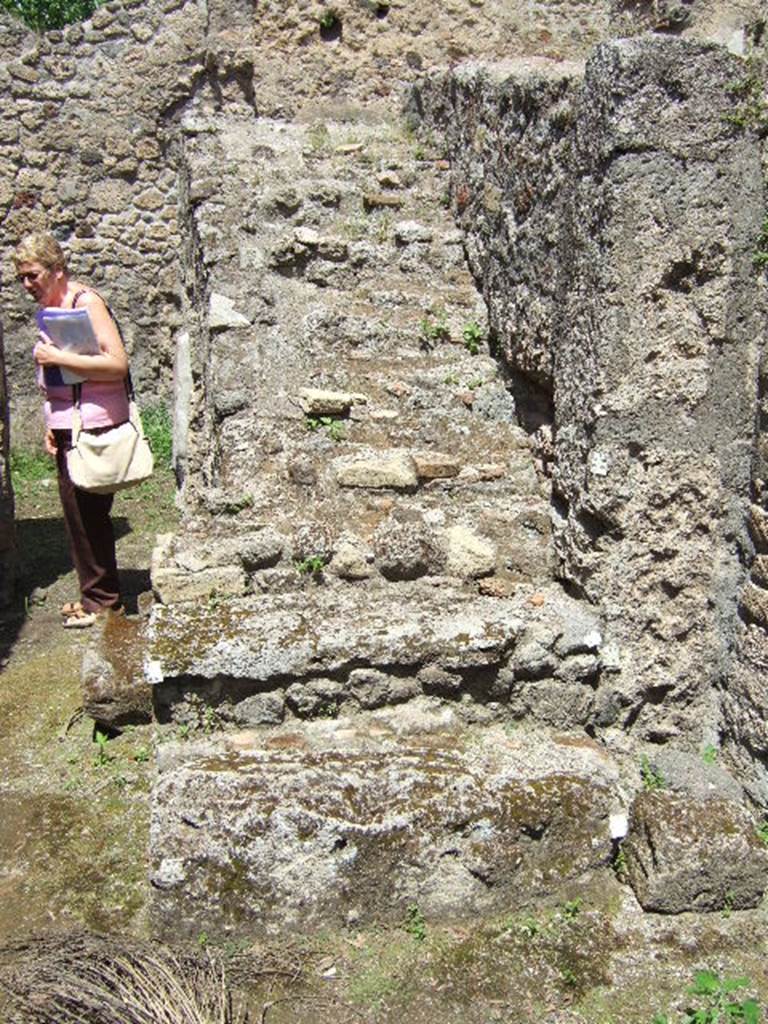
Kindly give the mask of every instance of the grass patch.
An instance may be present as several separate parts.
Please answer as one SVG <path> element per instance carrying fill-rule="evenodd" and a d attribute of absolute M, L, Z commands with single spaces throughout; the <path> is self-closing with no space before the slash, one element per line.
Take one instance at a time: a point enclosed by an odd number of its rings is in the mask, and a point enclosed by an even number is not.
<path fill-rule="evenodd" d="M 142 422 L 145 434 L 150 443 L 155 460 L 155 464 L 159 468 L 171 469 L 173 445 L 171 415 L 166 405 L 158 404 L 144 408 L 141 414 Z"/>
<path fill-rule="evenodd" d="M 54 477 L 56 472 L 54 459 L 41 450 L 21 448 L 12 450 L 10 454 L 10 466 L 12 483 L 14 490 L 23 488 L 26 484 Z"/>

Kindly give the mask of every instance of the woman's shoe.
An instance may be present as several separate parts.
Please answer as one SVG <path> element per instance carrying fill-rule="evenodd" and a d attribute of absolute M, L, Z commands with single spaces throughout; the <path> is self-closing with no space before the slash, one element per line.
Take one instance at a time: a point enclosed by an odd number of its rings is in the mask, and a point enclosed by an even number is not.
<path fill-rule="evenodd" d="M 87 628 L 93 626 L 96 621 L 97 615 L 95 612 L 87 612 L 82 608 L 65 618 L 62 628 L 71 629 Z"/>
<path fill-rule="evenodd" d="M 82 603 L 78 600 L 76 601 L 70 601 L 61 606 L 60 611 L 61 615 L 66 618 L 77 614 L 83 611 Z"/>

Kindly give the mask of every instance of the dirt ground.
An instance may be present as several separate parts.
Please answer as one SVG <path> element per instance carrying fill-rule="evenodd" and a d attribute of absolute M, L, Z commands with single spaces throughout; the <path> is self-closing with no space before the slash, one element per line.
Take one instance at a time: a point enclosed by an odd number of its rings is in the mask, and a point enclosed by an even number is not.
<path fill-rule="evenodd" d="M 287 933 L 267 942 L 201 932 L 193 951 L 223 960 L 232 984 L 247 994 L 253 1020 L 275 1024 L 326 1024 L 441 1021 L 468 1024 L 527 1022 L 651 1023 L 657 1011 L 677 1022 L 686 1006 L 703 1005 L 686 991 L 696 970 L 711 970 L 726 978 L 746 976 L 750 983 L 732 999 L 751 994 L 768 1006 L 767 935 L 765 911 L 667 917 L 642 914 L 630 890 L 607 869 L 543 903 L 503 918 L 436 927 L 414 907 L 402 926 L 306 936 Z M 89 632 L 61 630 L 58 606 L 75 596 L 53 481 L 35 480 L 17 485 L 17 516 L 23 566 L 19 605 L 0 623 L 0 969 L 28 939 L 85 929 L 113 936 L 149 937 L 146 848 L 154 753 L 169 727 L 139 726 L 112 739 L 100 738 L 80 712 L 80 667 Z M 128 614 L 137 614 L 137 596 L 149 588 L 148 564 L 156 532 L 173 528 L 176 519 L 171 474 L 160 474 L 152 483 L 117 498 L 115 509 L 119 556 Z"/>

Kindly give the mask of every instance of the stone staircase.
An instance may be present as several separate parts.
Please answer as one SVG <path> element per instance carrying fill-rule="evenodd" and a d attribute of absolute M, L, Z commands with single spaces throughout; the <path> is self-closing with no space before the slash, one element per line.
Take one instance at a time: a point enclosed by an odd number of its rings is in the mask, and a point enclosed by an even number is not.
<path fill-rule="evenodd" d="M 517 842 L 558 832 L 560 793 L 578 792 L 589 827 L 575 831 L 565 875 L 558 842 L 536 844 L 530 871 L 569 879 L 607 859 L 606 811 L 620 801 L 613 790 L 590 786 L 594 757 L 568 762 L 544 752 L 533 767 L 498 768 L 515 790 L 503 824 L 487 825 L 491 881 L 470 863 L 486 817 L 496 817 L 473 752 L 493 748 L 517 720 L 567 730 L 594 720 L 597 680 L 612 667 L 593 610 L 568 596 L 554 580 L 548 481 L 538 465 L 489 342 L 484 306 L 465 265 L 462 240 L 451 217 L 447 165 L 430 141 L 411 138 L 398 124 L 308 125 L 199 118 L 186 124 L 189 332 L 178 348 L 179 422 L 190 424 L 178 447 L 186 511 L 182 529 L 157 545 L 152 573 L 157 602 L 151 614 L 146 662 L 157 717 L 203 742 L 165 746 L 155 800 L 151 850 L 157 926 L 194 930 L 214 918 L 225 928 L 260 920 L 278 928 L 274 899 L 282 862 L 251 847 L 257 834 L 279 843 L 286 829 L 307 853 L 305 880 L 288 901 L 296 921 L 337 917 L 348 893 L 362 918 L 417 898 L 448 915 L 510 899 L 508 861 Z M 439 823 L 469 770 L 474 794 L 461 824 Z M 434 819 L 424 851 L 391 838 Z M 360 806 L 362 778 L 366 806 L 381 806 L 381 845 Z M 459 831 L 468 850 L 449 866 Z M 323 906 L 306 894 L 323 878 Z M 317 801 L 288 779 L 310 781 Z M 204 738 L 221 725 L 230 729 L 220 741 Z M 251 807 L 246 824 L 233 806 Z M 539 822 L 539 790 L 548 809 Z M 447 872 L 447 889 L 431 884 Z"/>
<path fill-rule="evenodd" d="M 291 648 L 277 621 L 287 611 L 342 607 L 349 618 L 336 634 L 340 648 L 368 650 L 368 608 L 391 630 L 393 641 L 409 625 L 416 606 L 429 605 L 431 625 L 459 612 L 494 633 L 502 620 L 511 639 L 522 607 L 533 617 L 553 570 L 548 481 L 536 468 L 527 435 L 516 425 L 514 403 L 490 350 L 483 304 L 464 262 L 462 239 L 451 218 L 446 160 L 395 124 L 314 125 L 218 120 L 188 124 L 185 159 L 192 251 L 190 289 L 201 326 L 191 340 L 189 365 L 178 373 L 191 379 L 185 493 L 188 511 L 183 531 L 159 545 L 152 578 L 162 605 L 155 612 L 157 642 L 151 656 L 151 676 L 161 686 L 191 674 L 186 635 L 209 635 L 200 620 L 231 614 L 239 601 L 239 644 L 256 607 L 255 624 L 269 623 L 281 652 Z M 340 670 L 328 644 L 328 665 L 317 659 L 313 673 Z M 253 680 L 261 689 L 271 681 L 262 669 Z M 426 666 L 420 657 L 402 662 L 409 670 Z M 387 664 L 385 639 L 375 665 Z M 567 598 L 558 592 L 554 603 L 571 609 Z M 217 643 L 227 636 L 214 625 Z"/>

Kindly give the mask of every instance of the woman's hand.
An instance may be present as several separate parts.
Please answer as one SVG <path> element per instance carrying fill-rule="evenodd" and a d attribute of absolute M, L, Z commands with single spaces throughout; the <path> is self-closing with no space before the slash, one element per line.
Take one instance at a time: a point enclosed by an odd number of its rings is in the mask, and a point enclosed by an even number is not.
<path fill-rule="evenodd" d="M 46 452 L 50 455 L 55 457 L 57 453 L 57 447 L 54 435 L 52 429 L 47 429 L 44 438 L 44 445 Z"/>
<path fill-rule="evenodd" d="M 55 346 L 51 340 L 42 330 L 39 334 L 39 340 L 35 346 L 34 351 L 34 358 L 38 365 L 44 367 L 61 365 L 62 350 Z"/>

